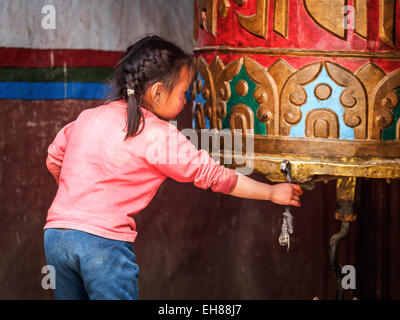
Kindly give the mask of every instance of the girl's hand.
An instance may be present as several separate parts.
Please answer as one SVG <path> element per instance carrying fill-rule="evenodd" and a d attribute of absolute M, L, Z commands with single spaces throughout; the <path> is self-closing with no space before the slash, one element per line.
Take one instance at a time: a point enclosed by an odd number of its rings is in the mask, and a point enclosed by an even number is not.
<path fill-rule="evenodd" d="M 278 183 L 280 184 L 271 185 L 271 190 L 270 201 L 282 205 L 290 205 L 298 207 L 301 207 L 300 196 L 304 193 L 299 185 L 287 183 Z"/>

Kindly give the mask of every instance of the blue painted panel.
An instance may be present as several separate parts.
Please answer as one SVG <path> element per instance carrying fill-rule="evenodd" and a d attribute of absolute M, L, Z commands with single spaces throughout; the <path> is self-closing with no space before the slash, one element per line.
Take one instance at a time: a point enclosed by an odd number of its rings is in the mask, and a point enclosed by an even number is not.
<path fill-rule="evenodd" d="M 305 137 L 305 121 L 307 113 L 312 110 L 317 109 L 324 108 L 333 110 L 338 115 L 339 123 L 339 139 L 354 140 L 354 129 L 349 127 L 344 123 L 343 116 L 345 109 L 341 106 L 340 97 L 344 89 L 344 88 L 335 83 L 329 76 L 325 68 L 324 67 L 317 79 L 313 82 L 305 86 L 304 85 L 307 95 L 307 102 L 301 106 L 302 118 L 298 125 L 291 127 L 290 136 L 297 137 Z M 320 100 L 315 96 L 314 91 L 315 87 L 322 83 L 327 83 L 332 89 L 332 94 L 327 100 Z"/>
<path fill-rule="evenodd" d="M 199 102 L 204 106 L 204 105 L 206 102 L 200 91 L 196 96 L 195 101 L 194 99 L 193 109 L 196 105 L 198 101 Z M 205 121 L 206 129 L 210 129 L 210 120 L 205 115 Z M 201 77 L 200 73 L 198 73 L 197 78 L 201 80 L 201 88 L 204 84 L 204 79 Z M 192 127 L 194 128 L 196 127 L 195 118 L 193 118 L 192 123 Z M 194 109 L 193 110 L 193 116 L 194 114 Z"/>

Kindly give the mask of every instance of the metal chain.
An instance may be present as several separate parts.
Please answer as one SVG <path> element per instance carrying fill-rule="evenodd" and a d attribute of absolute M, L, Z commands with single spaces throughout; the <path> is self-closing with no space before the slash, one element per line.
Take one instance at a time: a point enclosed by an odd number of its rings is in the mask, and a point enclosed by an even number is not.
<path fill-rule="evenodd" d="M 281 246 L 286 246 L 287 244 L 287 249 L 289 252 L 290 244 L 290 234 L 293 234 L 294 230 L 293 225 L 293 217 L 288 208 L 287 206 L 283 214 L 283 222 L 281 228 L 281 233 L 279 237 L 279 242 Z"/>
<path fill-rule="evenodd" d="M 290 234 L 293 234 L 294 230 L 293 225 L 293 217 L 291 213 L 290 212 L 290 206 L 286 206 L 283 215 L 283 222 L 281 228 L 281 233 L 279 237 L 279 242 L 281 246 L 286 246 L 287 244 L 287 249 L 289 252 L 290 244 Z M 291 165 L 289 161 L 287 160 L 283 160 L 280 167 L 281 172 L 285 175 L 288 183 L 292 183 L 291 170 Z"/>

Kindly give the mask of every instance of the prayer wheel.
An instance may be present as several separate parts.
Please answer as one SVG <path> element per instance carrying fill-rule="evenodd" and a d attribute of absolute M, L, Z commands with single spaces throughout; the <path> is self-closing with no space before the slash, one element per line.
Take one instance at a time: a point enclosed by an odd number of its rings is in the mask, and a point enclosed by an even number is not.
<path fill-rule="evenodd" d="M 290 160 L 292 181 L 310 188 L 316 181 L 337 179 L 337 193 L 335 219 L 341 222 L 341 230 L 330 239 L 330 266 L 336 271 L 338 283 L 337 297 L 342 299 L 341 276 L 337 259 L 337 245 L 348 234 L 349 222 L 355 221 L 359 178 L 400 179 L 400 2 L 392 0 L 194 0 L 194 36 L 198 45 L 194 50 L 196 57 L 196 74 L 191 93 L 193 104 L 193 126 L 197 129 L 231 130 L 251 133 L 254 145 L 251 154 L 230 152 L 221 147 L 221 158 L 231 157 L 233 166 L 247 158 L 255 171 L 264 174 L 269 181 L 279 182 L 286 181 L 279 167 L 283 160 Z"/>

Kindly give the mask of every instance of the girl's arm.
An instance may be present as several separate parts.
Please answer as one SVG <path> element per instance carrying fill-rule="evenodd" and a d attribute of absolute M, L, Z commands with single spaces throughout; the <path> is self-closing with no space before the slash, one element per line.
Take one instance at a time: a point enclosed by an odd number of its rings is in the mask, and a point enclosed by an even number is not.
<path fill-rule="evenodd" d="M 52 175 L 55 179 L 58 186 L 59 183 L 59 177 L 61 169 L 61 167 L 56 164 L 53 161 L 52 163 L 51 157 L 49 154 L 46 160 L 46 165 L 48 169 L 48 170 Z"/>
<path fill-rule="evenodd" d="M 168 135 L 166 140 L 160 138 L 159 134 L 154 142 L 150 139 L 151 143 L 147 144 L 150 149 L 155 143 L 157 153 L 151 152 L 146 152 L 146 156 L 149 154 L 155 157 L 145 158 L 150 163 L 166 176 L 180 182 L 193 182 L 195 186 L 204 189 L 209 188 L 215 192 L 219 192 L 229 194 L 237 197 L 264 200 L 269 200 L 277 204 L 300 206 L 300 196 L 302 193 L 300 186 L 292 184 L 286 183 L 271 185 L 259 182 L 238 173 L 233 169 L 227 168 L 214 161 L 212 157 L 204 150 L 198 150 L 174 125 L 169 125 Z"/>
<path fill-rule="evenodd" d="M 48 149 L 48 155 L 46 161 L 46 165 L 49 171 L 55 179 L 58 186 L 59 178 L 65 151 L 68 144 L 69 137 L 71 133 L 73 127 L 74 121 L 65 126 L 59 131 L 54 140 Z"/>
<path fill-rule="evenodd" d="M 246 176 L 240 174 L 236 185 L 230 195 L 237 197 L 244 198 L 260 200 L 268 200 L 277 204 L 284 205 L 290 205 L 298 207 L 301 205 L 300 201 L 300 197 L 303 193 L 302 188 L 298 185 L 287 183 L 281 183 L 273 185 L 268 184 L 256 181 Z"/>

